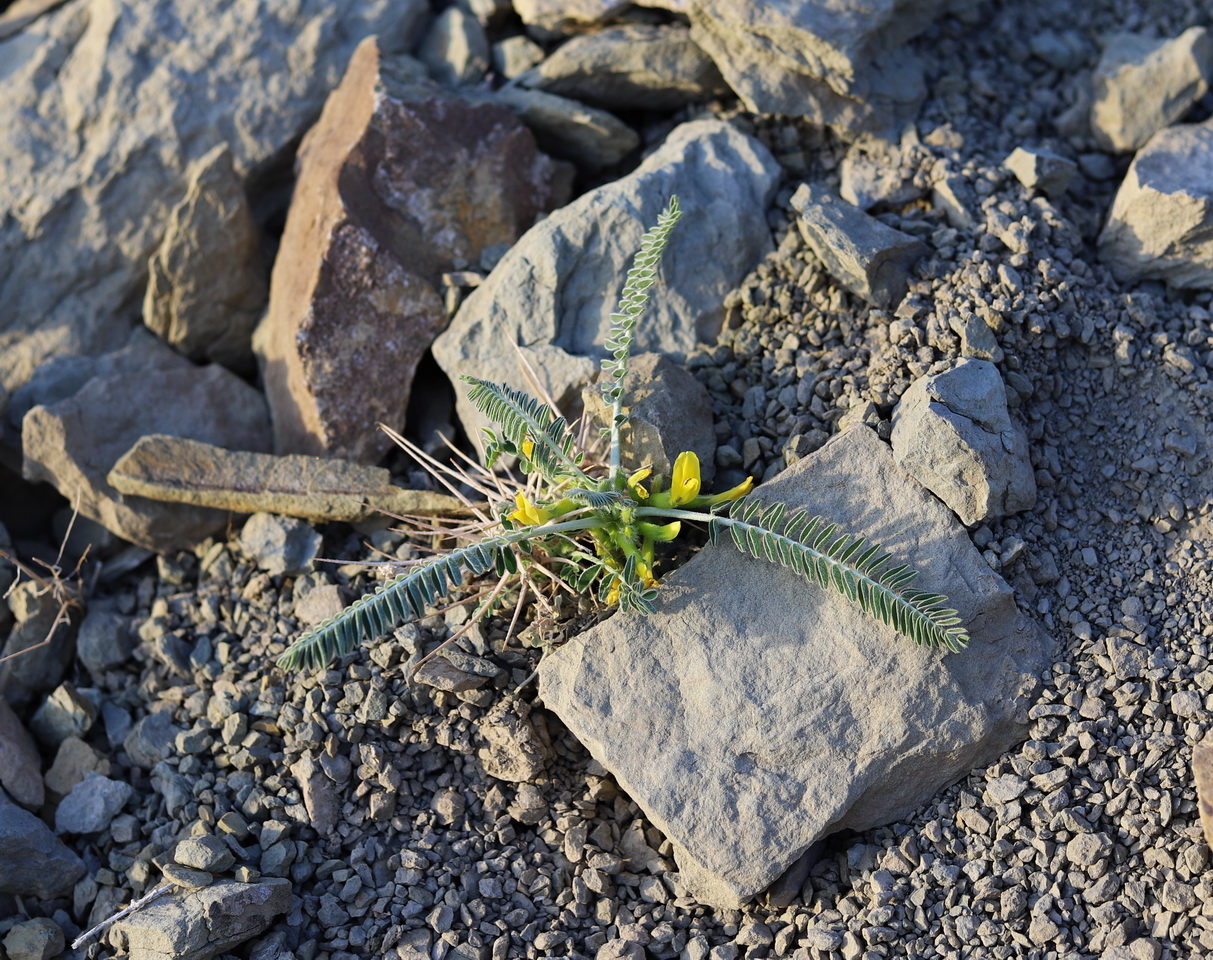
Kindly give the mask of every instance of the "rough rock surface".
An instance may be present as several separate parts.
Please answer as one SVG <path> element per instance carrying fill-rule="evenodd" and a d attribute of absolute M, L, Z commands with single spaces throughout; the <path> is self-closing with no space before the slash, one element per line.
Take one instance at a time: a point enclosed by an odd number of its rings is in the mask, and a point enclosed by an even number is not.
<path fill-rule="evenodd" d="M 684 214 L 667 247 L 661 270 L 661 287 L 637 332 L 636 351 L 660 351 L 678 362 L 699 343 L 714 338 L 723 320 L 723 299 L 728 290 L 770 247 L 769 231 L 761 214 L 775 184 L 776 166 L 765 146 L 717 120 L 683 124 L 629 176 L 585 194 L 532 228 L 463 304 L 447 332 L 434 342 L 434 357 L 450 378 L 468 375 L 499 382 L 522 383 L 518 352 L 531 364 L 543 387 L 567 414 L 575 415 L 581 389 L 594 372 L 616 299 L 644 230 L 654 222 L 672 194 L 679 194 Z M 478 436 L 484 421 L 461 393 L 457 411 L 470 436 Z"/>
<path fill-rule="evenodd" d="M 1004 160 L 1004 164 L 1027 189 L 1038 189 L 1051 199 L 1056 200 L 1064 195 L 1077 169 L 1076 163 L 1049 150 L 1035 147 L 1018 147 Z"/>
<path fill-rule="evenodd" d="M 1199 809 L 1199 817 L 1206 844 L 1213 846 L 1213 741 L 1207 738 L 1193 747 L 1191 764 L 1192 776 L 1196 790 Z"/>
<path fill-rule="evenodd" d="M 926 92 L 920 68 L 907 51 L 896 49 L 902 42 L 924 29 L 946 4 L 943 0 L 877 0 L 869 3 L 847 2 L 825 4 L 811 0 L 761 4 L 737 4 L 727 0 L 702 0 L 690 8 L 692 39 L 713 58 L 727 82 L 751 111 L 804 117 L 811 122 L 836 126 L 851 136 L 861 132 L 884 133 L 912 114 Z"/>
<path fill-rule="evenodd" d="M 672 110 L 728 92 L 728 88 L 712 60 L 691 39 L 688 27 L 629 24 L 575 37 L 558 48 L 531 73 L 520 80 L 526 85 L 608 109 Z"/>
<path fill-rule="evenodd" d="M 621 431 L 622 463 L 629 471 L 651 466 L 655 475 L 670 478 L 675 459 L 684 450 L 693 451 L 699 458 L 703 483 L 710 484 L 714 476 L 716 440 L 708 391 L 692 374 L 659 354 L 640 354 L 630 358 L 625 384 L 624 409 L 630 419 Z M 583 406 L 594 430 L 609 426 L 611 412 L 602 396 L 599 384 L 586 386 L 582 394 Z"/>
<path fill-rule="evenodd" d="M 184 503 L 242 513 L 275 513 L 316 521 L 358 521 L 387 514 L 445 516 L 467 513 L 463 504 L 454 497 L 430 491 L 403 489 L 392 484 L 390 471 L 335 458 L 320 459 L 301 455 L 284 456 L 229 450 L 185 438 L 151 435 L 144 437 L 115 463 L 106 480 L 122 493 L 169 502 Z"/>
<path fill-rule="evenodd" d="M 1122 282 L 1146 278 L 1162 279 L 1177 287 L 1213 290 L 1213 120 L 1198 124 L 1176 126 L 1159 132 L 1138 152 L 1118 190 L 1099 242 L 1100 258 Z"/>
<path fill-rule="evenodd" d="M 874 305 L 885 306 L 899 302 L 904 296 L 913 264 L 926 252 L 926 245 L 915 238 L 892 228 L 839 198 L 823 186 L 803 183 L 792 197 L 792 204 L 800 215 L 799 225 L 802 235 L 835 278 L 851 291 Z"/>
<path fill-rule="evenodd" d="M 213 361 L 241 372 L 252 372 L 254 365 L 251 337 L 265 304 L 267 293 L 266 267 L 261 254 L 259 229 L 254 221 L 241 178 L 236 174 L 229 146 L 220 143 L 187 170 L 187 195 L 170 213 L 164 240 L 149 261 L 149 280 L 143 303 L 143 321 L 151 330 L 184 355 L 198 362 Z"/>
<path fill-rule="evenodd" d="M 205 960 L 225 952 L 266 930 L 276 918 L 286 913 L 291 903 L 291 881 L 284 879 L 272 879 L 254 883 L 219 880 L 205 888 L 187 893 L 169 893 L 114 925 L 108 935 L 109 943 L 132 960 Z"/>
<path fill-rule="evenodd" d="M 965 357 L 941 371 L 917 379 L 903 395 L 893 415 L 892 438 L 893 455 L 900 466 L 949 506 L 966 526 L 1030 509 L 1036 502 L 1036 487 L 1025 432 L 1010 419 L 1003 380 L 993 362 Z"/>
<path fill-rule="evenodd" d="M 84 863 L 54 835 L 49 827 L 34 815 L 14 803 L 4 791 L 0 789 L 0 892 L 34 896 L 42 899 L 70 895 L 73 886 L 85 871 Z"/>
<path fill-rule="evenodd" d="M 104 671 L 120 665 L 128 659 L 138 642 L 132 631 L 130 618 L 120 613 L 112 603 L 91 604 L 80 626 L 77 638 L 77 651 L 80 661 L 94 677 L 99 677 Z"/>
<path fill-rule="evenodd" d="M 1131 152 L 1144 146 L 1152 135 L 1180 119 L 1207 91 L 1213 75 L 1213 39 L 1204 27 L 1193 27 L 1171 40 L 1129 33 L 1114 34 L 1108 41 L 1093 77 L 1094 92 L 1090 117 L 1091 131 L 1100 146 L 1107 150 Z"/>
<path fill-rule="evenodd" d="M 242 549 L 260 568 L 272 575 L 296 575 L 309 570 L 320 546 L 320 535 L 308 524 L 297 519 L 281 517 L 266 513 L 255 513 L 247 520 L 241 533 L 240 541 Z"/>
<path fill-rule="evenodd" d="M 1010 587 L 991 570 L 949 512 L 896 466 L 888 447 L 864 426 L 843 433 L 761 489 L 762 499 L 810 509 L 874 540 L 921 571 L 916 587 L 947 593 L 973 635 L 969 648 L 955 655 L 915 646 L 834 593 L 826 593 L 772 564 L 741 556 L 729 542 L 707 548 L 667 579 L 653 616 L 616 616 L 550 653 L 540 667 L 541 696 L 674 844 L 682 879 L 699 901 L 733 907 L 761 892 L 822 836 L 847 828 L 862 830 L 904 816 L 946 784 L 994 758 L 1026 735 L 1027 713 L 1051 643 L 1036 624 L 1017 610 Z"/>
<path fill-rule="evenodd" d="M 62 929 L 51 919 L 41 917 L 19 923 L 8 932 L 3 941 L 8 960 L 50 960 L 63 954 L 65 940 Z"/>
<path fill-rule="evenodd" d="M 6 305 L 0 328 L 0 382 L 11 394 L 51 355 L 94 354 L 120 347 L 130 330 L 129 309 L 143 297 L 148 259 L 162 237 L 171 208 L 185 197 L 188 165 L 222 142 L 230 145 L 236 172 L 244 178 L 274 162 L 311 121 L 360 38 L 378 31 L 394 49 L 407 47 L 428 5 L 423 0 L 309 1 L 286 6 L 267 0 L 240 0 L 217 10 L 186 0 L 68 2 L 6 41 L 3 53 L 5 94 L 0 104 L 0 204 L 10 215 L 0 223 L 0 301 Z"/>
<path fill-rule="evenodd" d="M 199 368 L 138 330 L 130 346 L 117 353 L 105 374 L 94 376 L 67 398 L 31 409 L 22 420 L 25 478 L 50 482 L 84 514 L 126 540 L 157 551 L 186 548 L 223 528 L 228 519 L 224 512 L 124 497 L 105 480 L 116 461 L 140 438 L 148 433 L 183 436 L 235 449 L 266 451 L 270 441 L 270 423 L 263 396 L 219 364 Z"/>
<path fill-rule="evenodd" d="M 578 101 L 544 92 L 511 85 L 495 92 L 491 99 L 508 107 L 532 130 L 540 147 L 554 157 L 569 161 L 592 173 L 615 165 L 640 145 L 640 138 L 632 128 L 607 111 L 588 106 Z"/>
<path fill-rule="evenodd" d="M 44 787 L 41 774 L 41 761 L 34 740 L 4 698 L 0 696 L 0 784 L 14 800 L 26 807 L 35 810 L 41 807 L 44 799 Z"/>
<path fill-rule="evenodd" d="M 384 59 L 373 39 L 359 46 L 342 82 L 300 148 L 297 185 L 272 278 L 269 309 L 256 337 L 273 420 L 276 452 L 342 456 L 359 461 L 377 461 L 392 443 L 375 422 L 401 429 L 416 365 L 448 318 L 438 291 L 441 273 L 453 269 L 457 260 L 476 263 L 485 247 L 512 242 L 557 201 L 554 162 L 538 152 L 533 137 L 507 108 L 464 100 L 409 75 L 410 61 Z"/>
<path fill-rule="evenodd" d="M 446 8 L 436 17 L 418 51 L 419 59 L 425 64 L 433 78 L 441 84 L 453 87 L 481 82 L 489 64 L 489 50 L 487 38 L 481 24 L 469 13 L 457 4 Z"/>
<path fill-rule="evenodd" d="M 121 811 L 134 792 L 129 783 L 111 779 L 94 772 L 89 772 L 71 791 L 57 807 L 55 815 L 55 831 L 59 834 L 91 834 L 108 829 L 112 821 Z"/>

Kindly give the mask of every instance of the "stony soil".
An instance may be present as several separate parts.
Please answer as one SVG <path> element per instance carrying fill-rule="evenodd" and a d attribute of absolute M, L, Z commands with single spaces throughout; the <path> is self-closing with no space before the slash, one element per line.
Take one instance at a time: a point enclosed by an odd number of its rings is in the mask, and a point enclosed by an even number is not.
<path fill-rule="evenodd" d="M 1013 147 L 1057 135 L 1051 120 L 1074 103 L 1102 30 L 1148 27 L 1168 37 L 1201 20 L 1195 3 L 1106 0 L 1079 4 L 995 4 L 973 23 L 945 22 L 913 44 L 931 60 L 931 96 L 919 119 L 923 146 L 903 151 L 909 180 L 928 185 L 938 163 L 974 178 L 985 215 L 971 231 L 952 228 L 925 201 L 885 216 L 895 227 L 930 239 L 936 253 L 920 266 L 909 305 L 888 316 L 837 288 L 792 227 L 787 199 L 804 176 L 835 177 L 845 145 L 792 123 L 737 117 L 779 156 L 788 178 L 769 219 L 782 242 L 733 297 L 728 331 L 691 366 L 713 393 L 725 487 L 745 472 L 765 477 L 821 445 L 843 423 L 869 421 L 886 437 L 892 408 L 911 380 L 961 352 L 965 317 L 994 315 L 1000 328 L 992 350 L 1029 437 L 1040 498 L 1033 512 L 973 530 L 973 539 L 1060 642 L 1024 746 L 951 787 L 904 822 L 830 842 L 805 877 L 768 907 L 712 912 L 683 897 L 668 846 L 551 716 L 536 708 L 530 719 L 552 755 L 542 776 L 520 785 L 487 777 L 480 759 L 486 715 L 499 704 L 531 673 L 532 652 L 495 653 L 506 672 L 492 687 L 453 696 L 413 682 L 409 665 L 468 613 L 458 606 L 319 676 L 281 681 L 271 660 L 301 629 L 295 602 L 320 580 L 358 589 L 363 568 L 323 565 L 309 578 L 270 578 L 222 542 L 98 586 L 142 626 L 135 660 L 97 683 L 133 720 L 164 711 L 180 733 L 155 789 L 138 767 L 131 774 L 139 797 L 105 843 L 81 849 L 97 885 L 47 907 L 65 927 L 84 927 L 160 881 L 154 861 L 193 825 L 228 833 L 241 853 L 236 870 L 290 877 L 298 897 L 288 917 L 241 954 L 255 958 L 450 957 L 826 957 L 1194 957 L 1213 950 L 1213 889 L 1188 766 L 1191 748 L 1208 728 L 1213 684 L 1209 430 L 1213 347 L 1209 294 L 1176 295 L 1155 284 L 1121 289 L 1098 263 L 1092 244 L 1121 170 L 1103 154 L 1082 155 L 1076 185 L 1056 204 L 1032 197 L 1000 164 Z M 325 837 L 304 824 L 303 794 L 288 769 L 306 751 L 323 750 L 322 768 L 338 786 L 336 828 Z M 373 546 L 399 556 L 415 548 L 395 533 L 358 534 L 338 525 L 327 528 L 324 555 L 359 559 Z M 1080 42 L 1072 68 L 1052 70 L 1028 43 L 1073 22 Z M 124 741 L 123 716 L 110 712 L 110 740 Z"/>

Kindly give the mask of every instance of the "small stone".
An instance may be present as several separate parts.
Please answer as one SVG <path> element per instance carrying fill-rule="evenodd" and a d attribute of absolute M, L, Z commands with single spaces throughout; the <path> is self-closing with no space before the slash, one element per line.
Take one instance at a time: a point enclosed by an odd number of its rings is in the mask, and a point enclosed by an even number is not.
<path fill-rule="evenodd" d="M 988 783 L 985 791 L 986 801 L 995 805 L 1008 803 L 1019 798 L 1027 790 L 1028 784 L 1022 778 L 1011 775 L 1007 775 L 996 778 Z"/>
<path fill-rule="evenodd" d="M 220 873 L 229 869 L 235 863 L 235 857 L 224 842 L 218 838 L 210 835 L 186 838 L 177 844 L 174 854 L 174 859 L 179 865 L 211 873 Z"/>
<path fill-rule="evenodd" d="M 83 737 L 91 727 L 99 711 L 93 702 L 80 694 L 71 682 L 65 682 L 57 688 L 38 709 L 31 720 L 31 731 L 39 741 L 54 749 L 68 737 Z"/>
<path fill-rule="evenodd" d="M 1205 708 L 1202 696 L 1195 690 L 1185 690 L 1172 695 L 1169 705 L 1172 712 L 1177 716 L 1187 719 L 1195 716 Z"/>
<path fill-rule="evenodd" d="M 214 878 L 211 873 L 183 866 L 173 862 L 167 862 L 160 867 L 165 880 L 175 884 L 187 891 L 198 889 L 208 886 L 213 882 Z"/>
<path fill-rule="evenodd" d="M 84 864 L 77 855 L 60 841 L 45 823 L 12 801 L 4 791 L 0 789 L 0 893 L 31 895 L 43 900 L 70 895 L 76 882 L 85 871 Z"/>
<path fill-rule="evenodd" d="M 1160 902 L 1165 909 L 1178 913 L 1186 913 L 1194 908 L 1197 903 L 1196 895 L 1191 885 L 1177 880 L 1169 880 L 1163 885 L 1160 895 Z"/>
<path fill-rule="evenodd" d="M 28 808 L 36 810 L 42 806 L 45 791 L 40 771 L 41 761 L 36 744 L 4 698 L 0 696 L 0 785 L 19 803 Z"/>
<path fill-rule="evenodd" d="M 124 740 L 123 747 L 132 762 L 147 769 L 151 768 L 170 755 L 174 747 L 177 730 L 173 726 L 170 714 L 165 711 L 158 711 L 147 715 L 136 722 Z"/>
<path fill-rule="evenodd" d="M 1068 861 L 1080 867 L 1088 867 L 1111 856 L 1113 849 L 1113 842 L 1105 833 L 1081 833 L 1068 842 L 1066 846 L 1066 856 Z"/>
<path fill-rule="evenodd" d="M 1017 147 L 1004 161 L 1004 166 L 1011 171 L 1024 186 L 1030 190 L 1038 188 L 1050 198 L 1055 200 L 1063 196 L 1077 168 L 1077 163 L 1044 148 Z"/>
<path fill-rule="evenodd" d="M 801 215 L 797 222 L 802 235 L 833 276 L 852 293 L 877 306 L 900 303 L 905 294 L 911 268 L 927 249 L 921 241 L 888 226 L 834 195 L 825 187 L 803 183 L 791 198 L 792 207 Z"/>
<path fill-rule="evenodd" d="M 246 522 L 240 537 L 240 548 L 263 570 L 272 575 L 296 575 L 309 571 L 321 545 L 321 537 L 312 526 L 300 520 L 263 513 L 256 513 Z"/>
<path fill-rule="evenodd" d="M 129 783 L 109 779 L 95 772 L 89 772 L 57 807 L 55 818 L 56 833 L 91 834 L 106 830 L 134 792 Z"/>
<path fill-rule="evenodd" d="M 62 954 L 65 946 L 65 941 L 62 929 L 52 920 L 45 918 L 36 918 L 19 923 L 12 927 L 4 938 L 3 944 L 9 960 L 49 960 Z"/>

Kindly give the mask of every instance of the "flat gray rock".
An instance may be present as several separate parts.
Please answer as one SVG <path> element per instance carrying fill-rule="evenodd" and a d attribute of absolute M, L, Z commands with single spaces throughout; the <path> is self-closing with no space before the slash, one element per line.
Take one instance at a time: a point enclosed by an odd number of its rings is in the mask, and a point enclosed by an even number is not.
<path fill-rule="evenodd" d="M 532 73 L 520 79 L 523 84 L 610 110 L 673 110 L 729 92 L 714 62 L 691 40 L 689 28 L 677 25 L 628 24 L 574 37 L 554 51 Z"/>
<path fill-rule="evenodd" d="M 818 184 L 802 183 L 791 199 L 792 206 L 800 215 L 798 225 L 802 235 L 833 277 L 851 292 L 877 306 L 896 304 L 904 297 L 913 264 L 928 250 L 924 242 L 888 226 L 832 193 L 828 188 Z"/>
<path fill-rule="evenodd" d="M 1099 238 L 1099 257 L 1122 283 L 1145 279 L 1160 279 L 1180 288 L 1213 289 L 1213 121 L 1200 124 L 1179 125 L 1159 132 L 1137 153 L 1117 193 L 1106 225 Z"/>
<path fill-rule="evenodd" d="M 1130 33 L 1114 34 L 1108 41 L 1092 79 L 1094 89 L 1090 117 L 1091 130 L 1100 147 L 1112 151 L 1134 151 L 1145 145 L 1152 135 L 1180 119 L 1207 91 L 1213 75 L 1213 39 L 1203 27 L 1192 27 L 1178 37 L 1165 39 Z"/>
<path fill-rule="evenodd" d="M 41 759 L 36 745 L 32 737 L 8 704 L 4 697 L 0 695 L 0 784 L 18 803 L 35 810 L 41 807 L 45 794 L 41 771 Z"/>
<path fill-rule="evenodd" d="M 825 593 L 785 569 L 741 555 L 731 544 L 711 545 L 665 581 L 654 615 L 617 615 L 552 652 L 540 667 L 541 697 L 672 842 L 682 879 L 696 898 L 714 906 L 736 906 L 766 889 L 818 839 L 842 829 L 862 830 L 905 817 L 945 785 L 995 758 L 1026 735 L 1027 713 L 1051 645 L 1043 630 L 1016 609 L 1011 589 L 985 562 L 950 512 L 897 467 L 888 448 L 865 426 L 844 432 L 760 489 L 762 499 L 810 509 L 876 541 L 921 571 L 916 587 L 947 593 L 973 636 L 969 648 L 956 654 L 918 647 L 833 593 Z"/>
<path fill-rule="evenodd" d="M 263 932 L 290 908 L 292 883 L 285 879 L 273 879 L 255 883 L 220 880 L 204 888 L 185 893 L 171 893 L 154 901 L 113 926 L 108 935 L 109 943 L 130 960 L 206 960 L 227 951 Z"/>
<path fill-rule="evenodd" d="M 1003 380 L 995 364 L 981 359 L 965 358 L 954 362 L 947 370 L 918 378 L 904 393 L 893 414 L 892 449 L 896 463 L 949 506 L 966 526 L 1030 509 L 1036 502 L 1036 485 L 1025 432 L 1010 419 Z"/>
<path fill-rule="evenodd" d="M 597 171 L 617 164 L 640 144 L 640 137 L 632 128 L 607 111 L 586 105 L 576 100 L 546 92 L 511 85 L 494 92 L 490 99 L 509 108 L 531 129 L 541 149 L 552 156 L 569 161 L 588 171 Z"/>
<path fill-rule="evenodd" d="M 149 257 L 164 234 L 171 209 L 187 195 L 188 166 L 220 143 L 229 144 L 236 173 L 245 180 L 279 158 L 311 122 L 360 39 L 377 32 L 395 49 L 408 48 L 429 5 L 423 0 L 306 0 L 285 6 L 272 0 L 236 0 L 219 10 L 186 0 L 98 3 L 74 1 L 48 13 L 0 45 L 5 91 L 0 106 L 0 208 L 12 214 L 0 222 L 0 337 L 0 382 L 11 394 L 49 356 L 99 353 L 119 347 L 129 334 L 131 310 L 143 297 Z"/>
<path fill-rule="evenodd" d="M 764 212 L 778 179 L 778 167 L 764 145 L 720 121 L 697 121 L 681 125 L 631 175 L 585 194 L 530 229 L 465 301 L 447 331 L 434 342 L 433 353 L 441 368 L 455 381 L 461 374 L 521 386 L 524 382 L 519 355 L 530 364 L 542 386 L 570 416 L 578 410 L 580 389 L 594 374 L 617 298 L 644 231 L 654 224 L 673 193 L 679 195 L 684 213 L 664 255 L 659 286 L 637 330 L 636 352 L 661 352 L 678 362 L 700 343 L 714 340 L 723 321 L 725 296 L 772 246 Z M 457 411 L 469 435 L 478 437 L 485 422 L 460 390 Z"/>
<path fill-rule="evenodd" d="M 947 6 L 946 0 L 841 0 L 825 4 L 817 0 L 780 0 L 764 3 L 737 3 L 733 0 L 701 0 L 690 8 L 692 39 L 713 58 L 728 83 L 750 111 L 798 116 L 848 132 L 888 133 L 913 114 L 926 92 L 921 70 L 908 51 L 898 49 L 899 45 L 925 28 Z"/>

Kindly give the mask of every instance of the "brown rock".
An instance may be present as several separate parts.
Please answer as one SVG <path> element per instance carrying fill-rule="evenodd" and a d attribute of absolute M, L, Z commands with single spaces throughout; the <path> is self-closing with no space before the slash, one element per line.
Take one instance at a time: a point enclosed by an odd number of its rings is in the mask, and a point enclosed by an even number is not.
<path fill-rule="evenodd" d="M 22 421 L 25 479 L 50 482 L 84 514 L 126 540 L 156 551 L 182 550 L 223 529 L 228 517 L 223 512 L 124 496 L 105 479 L 118 458 L 145 434 L 174 434 L 240 449 L 265 450 L 270 440 L 270 424 L 264 401 L 258 392 L 221 366 L 196 367 L 145 333 L 137 335 L 103 375 L 94 376 L 69 397 L 31 408 Z"/>
<path fill-rule="evenodd" d="M 221 143 L 190 168 L 186 198 L 172 211 L 164 240 L 149 262 L 150 277 L 143 308 L 144 324 L 180 352 L 197 361 L 215 361 L 243 373 L 254 369 L 251 336 L 265 306 L 267 287 L 259 233 L 228 146 Z"/>
<path fill-rule="evenodd" d="M 295 195 L 271 281 L 270 308 L 255 337 L 273 416 L 277 451 L 376 460 L 387 450 L 390 440 L 374 427 L 376 421 L 401 427 L 416 364 L 448 320 L 438 291 L 441 274 L 460 262 L 475 263 L 485 247 L 513 242 L 555 203 L 555 163 L 538 152 L 531 134 L 504 106 L 473 102 L 406 75 L 408 61 L 384 59 L 373 39 L 360 44 L 341 83 L 301 146 Z"/>
<path fill-rule="evenodd" d="M 152 499 L 244 513 L 271 513 L 319 521 L 361 521 L 381 514 L 439 516 L 463 515 L 468 510 L 454 497 L 429 491 L 407 490 L 392 485 L 390 471 L 337 459 L 322 459 L 300 455 L 277 456 L 270 454 L 235 451 L 180 437 L 146 435 L 118 460 L 106 480 L 122 493 Z"/>
<path fill-rule="evenodd" d="M 40 769 L 40 758 L 34 741 L 3 697 L 0 697 L 0 785 L 19 803 L 28 808 L 37 809 L 42 805 L 45 795 Z"/>
<path fill-rule="evenodd" d="M 1193 779 L 1195 783 L 1199 806 L 1199 814 L 1206 843 L 1213 847 L 1213 735 L 1206 735 L 1203 741 L 1193 747 L 1192 762 Z"/>

